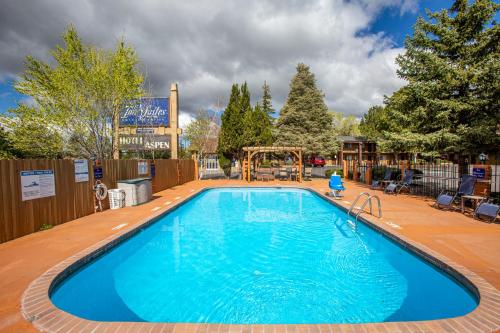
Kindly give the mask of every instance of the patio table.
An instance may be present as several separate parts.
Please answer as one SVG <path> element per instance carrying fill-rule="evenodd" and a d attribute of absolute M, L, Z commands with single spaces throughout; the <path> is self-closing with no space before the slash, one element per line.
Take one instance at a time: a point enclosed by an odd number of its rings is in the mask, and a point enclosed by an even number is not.
<path fill-rule="evenodd" d="M 465 199 L 469 199 L 473 201 L 474 203 L 474 207 L 477 207 L 477 203 L 486 199 L 485 197 L 476 195 L 465 195 L 461 196 L 461 212 L 464 213 L 465 211 L 464 203 Z"/>

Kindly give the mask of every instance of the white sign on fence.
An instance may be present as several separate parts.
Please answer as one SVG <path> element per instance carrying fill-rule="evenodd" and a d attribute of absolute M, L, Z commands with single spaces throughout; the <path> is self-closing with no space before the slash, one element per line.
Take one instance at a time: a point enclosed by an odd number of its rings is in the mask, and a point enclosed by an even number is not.
<path fill-rule="evenodd" d="M 21 179 L 21 183 L 22 201 L 31 200 L 44 197 L 55 196 L 55 189 L 54 170 L 32 170 L 30 171 L 20 171 Z"/>
<path fill-rule="evenodd" d="M 138 173 L 139 175 L 143 175 L 148 174 L 148 165 L 147 161 L 139 161 L 138 164 Z"/>
<path fill-rule="evenodd" d="M 89 180 L 89 176 L 88 161 L 85 159 L 76 159 L 74 160 L 75 174 L 75 182 L 85 182 Z"/>

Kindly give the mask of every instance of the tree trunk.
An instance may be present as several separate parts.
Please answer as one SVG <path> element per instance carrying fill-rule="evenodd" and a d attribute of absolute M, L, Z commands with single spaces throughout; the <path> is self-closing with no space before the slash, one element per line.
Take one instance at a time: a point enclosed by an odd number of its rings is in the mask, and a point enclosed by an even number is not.
<path fill-rule="evenodd" d="M 119 119 L 120 113 L 115 110 L 113 114 L 113 132 L 112 145 L 113 159 L 119 159 Z"/>

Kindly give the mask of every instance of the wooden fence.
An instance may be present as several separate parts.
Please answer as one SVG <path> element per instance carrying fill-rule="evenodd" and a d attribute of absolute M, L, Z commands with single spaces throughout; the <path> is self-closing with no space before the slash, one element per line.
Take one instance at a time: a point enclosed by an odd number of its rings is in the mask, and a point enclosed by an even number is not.
<path fill-rule="evenodd" d="M 0 243 L 10 240 L 38 231 L 43 224 L 57 225 L 94 213 L 94 196 L 93 189 L 94 181 L 92 163 L 89 161 L 89 181 L 75 182 L 75 173 L 74 160 L 0 160 Z M 155 174 L 153 178 L 153 192 L 158 192 L 195 179 L 193 160 L 154 160 Z M 55 183 L 55 196 L 22 201 L 20 172 L 32 170 L 53 170 Z M 116 188 L 117 180 L 128 179 L 140 177 L 151 177 L 151 161 L 148 161 L 148 174 L 138 175 L 138 160 L 104 160 L 102 164 L 103 177 L 101 181 L 109 188 Z M 110 206 L 106 199 L 104 203 L 105 210 Z"/>

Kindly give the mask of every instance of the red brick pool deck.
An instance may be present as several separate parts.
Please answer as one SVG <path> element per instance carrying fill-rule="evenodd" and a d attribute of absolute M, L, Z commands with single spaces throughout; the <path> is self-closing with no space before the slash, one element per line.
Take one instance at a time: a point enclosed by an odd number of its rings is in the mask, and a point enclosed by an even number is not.
<path fill-rule="evenodd" d="M 88 321 L 75 317 L 55 308 L 48 298 L 48 287 L 56 275 L 78 259 L 82 258 L 128 231 L 181 202 L 206 187 L 230 186 L 246 186 L 250 184 L 244 181 L 209 180 L 191 182 L 155 194 L 154 200 L 148 204 L 90 215 L 58 226 L 52 229 L 32 234 L 0 245 L 0 332 L 107 332 L 318 332 L 491 332 L 500 330 L 500 225 L 475 220 L 458 212 L 442 211 L 431 207 L 432 201 L 406 195 L 393 196 L 370 190 L 365 186 L 348 182 L 344 198 L 335 202 L 347 208 L 358 194 L 366 191 L 379 195 L 382 203 L 383 219 L 378 219 L 364 214 L 368 222 L 391 233 L 411 247 L 416 246 L 444 263 L 444 268 L 451 267 L 462 274 L 478 288 L 481 297 L 480 304 L 474 311 L 462 317 L 434 321 L 339 325 L 227 325 L 205 324 L 105 323 Z M 280 185 L 308 187 L 321 193 L 327 192 L 327 180 L 315 180 L 299 184 L 292 182 L 251 182 L 252 186 L 272 186 Z"/>

